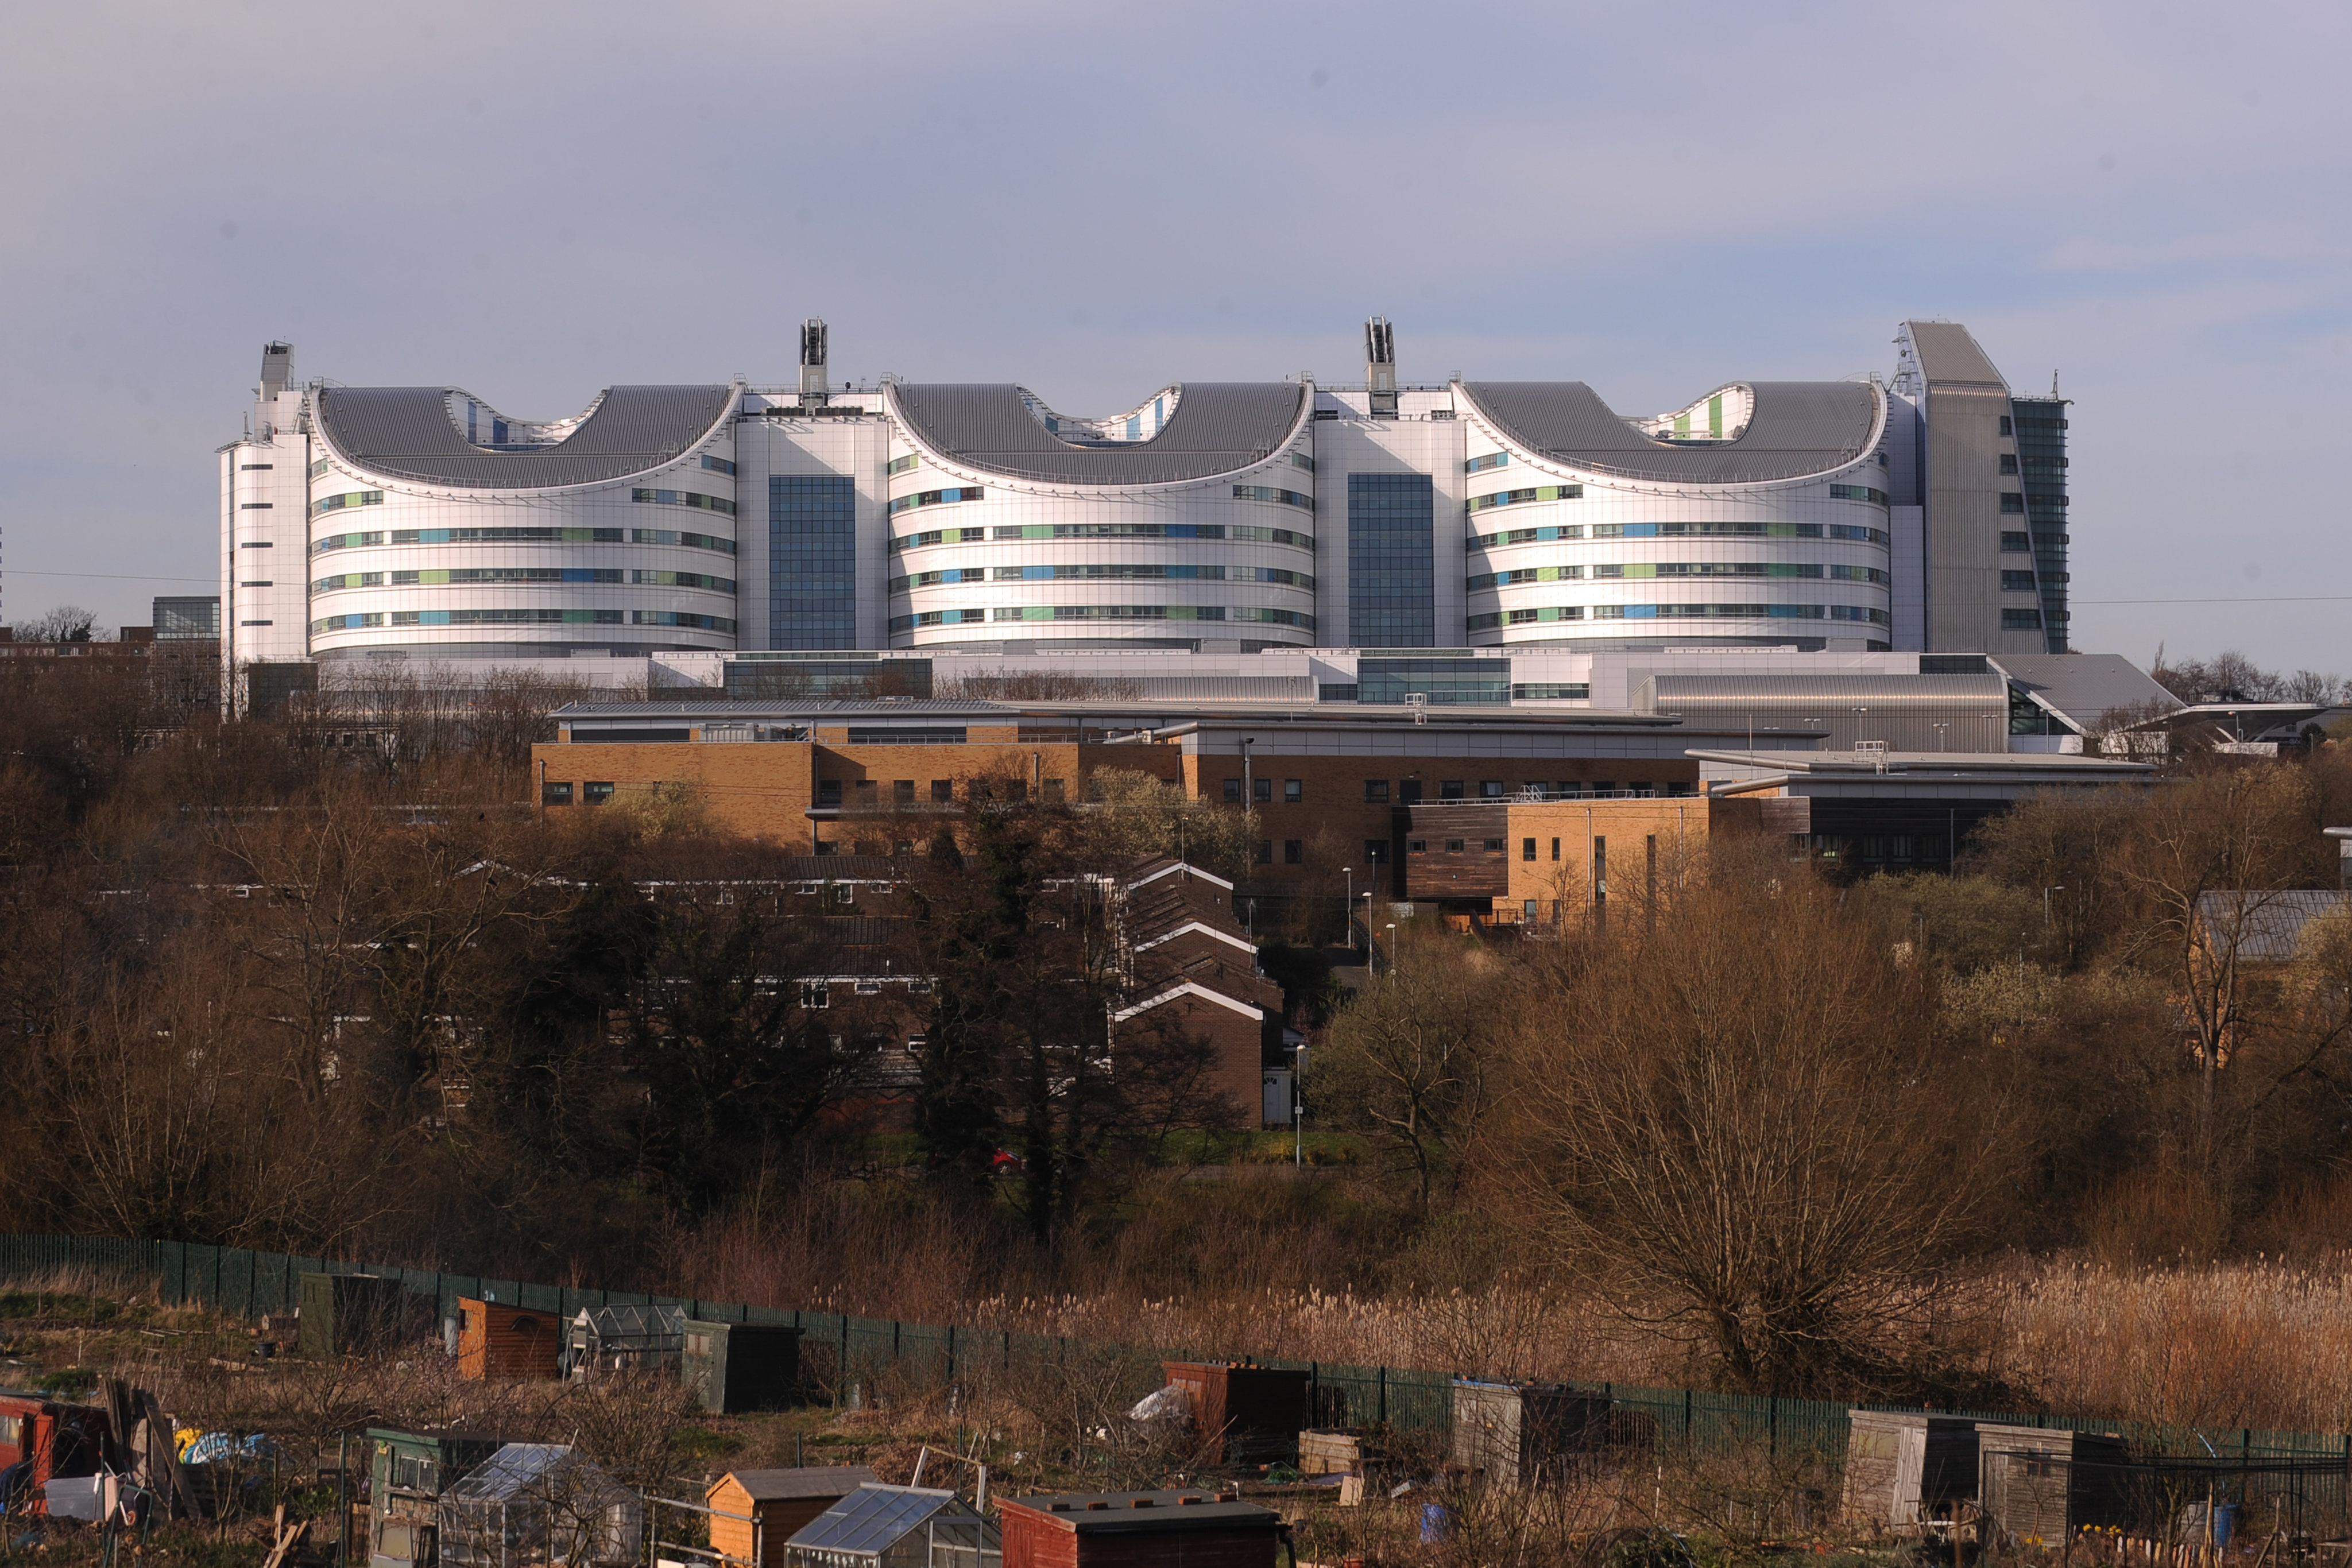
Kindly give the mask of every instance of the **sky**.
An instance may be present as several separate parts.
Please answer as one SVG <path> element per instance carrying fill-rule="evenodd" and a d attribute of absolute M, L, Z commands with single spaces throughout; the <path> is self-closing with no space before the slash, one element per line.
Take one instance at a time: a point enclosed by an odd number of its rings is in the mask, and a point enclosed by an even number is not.
<path fill-rule="evenodd" d="M 1069 413 L 1111 413 L 1173 379 L 1361 378 L 1362 319 L 1393 320 L 1402 378 L 1580 379 L 1627 414 L 1674 409 L 1726 381 L 1891 374 L 1895 327 L 1906 317 L 1966 322 L 2020 393 L 2059 386 L 2070 410 L 2074 645 L 2147 662 L 2239 649 L 2266 666 L 2352 672 L 2352 534 L 2333 474 L 2350 471 L 2352 100 L 2336 76 L 2352 43 L 2352 6 L 2139 3 L 1512 5 L 1196 0 L 1164 5 L 810 4 L 804 0 L 324 5 L 89 1 L 0 12 L 0 622 L 72 601 L 110 624 L 146 624 L 152 594 L 215 591 L 216 448 L 242 430 L 265 340 L 292 341 L 298 379 L 461 386 L 519 419 L 567 416 L 612 382 L 793 379 L 799 320 L 827 319 L 835 377 L 1018 381 Z"/>

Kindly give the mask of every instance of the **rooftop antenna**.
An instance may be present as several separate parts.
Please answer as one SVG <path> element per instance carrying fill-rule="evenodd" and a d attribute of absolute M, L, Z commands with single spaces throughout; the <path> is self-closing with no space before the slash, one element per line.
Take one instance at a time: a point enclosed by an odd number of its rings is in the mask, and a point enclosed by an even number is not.
<path fill-rule="evenodd" d="M 1370 412 L 1374 419 L 1395 419 L 1398 415 L 1398 396 L 1392 326 L 1384 317 L 1374 316 L 1368 320 L 1365 331 L 1367 371 L 1367 385 L 1370 392 Z"/>
<path fill-rule="evenodd" d="M 805 406 L 824 406 L 829 400 L 828 377 L 828 330 L 824 319 L 812 318 L 803 321 L 800 337 L 800 401 Z"/>

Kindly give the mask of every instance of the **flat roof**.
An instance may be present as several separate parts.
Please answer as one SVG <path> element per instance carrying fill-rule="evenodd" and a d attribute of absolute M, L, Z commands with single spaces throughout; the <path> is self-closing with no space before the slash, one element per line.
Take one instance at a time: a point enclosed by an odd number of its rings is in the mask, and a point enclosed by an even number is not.
<path fill-rule="evenodd" d="M 982 722 L 1062 721 L 1077 724 L 1092 720 L 1165 732 L 1198 726 L 1279 727 L 1372 726 L 1433 729 L 1516 727 L 1549 731 L 1607 728 L 1660 730 L 1693 727 L 1683 716 L 1617 709 L 1447 706 L 1417 710 L 1391 705 L 1303 703 L 1281 709 L 1265 703 L 1233 704 L 1137 700 L 1003 703 L 945 698 L 863 699 L 818 698 L 733 700 L 715 697 L 666 701 L 583 701 L 566 705 L 553 714 L 560 725 L 649 719 L 749 724 L 783 720 L 838 724 L 959 719 Z"/>
<path fill-rule="evenodd" d="M 1278 1528 L 1282 1516 L 1269 1509 L 1222 1494 L 1195 1490 L 1159 1490 L 1042 1495 L 995 1499 L 1000 1509 L 1020 1508 L 1045 1517 L 1080 1533 L 1154 1532 L 1215 1528 Z"/>
<path fill-rule="evenodd" d="M 1776 773 L 1822 776 L 1975 774 L 2008 772 L 2055 777 L 2074 774 L 2120 779 L 2154 774 L 2153 764 L 2066 753 L 1990 752 L 1847 752 L 1693 749 L 1685 754 L 1701 761 L 1754 768 Z"/>

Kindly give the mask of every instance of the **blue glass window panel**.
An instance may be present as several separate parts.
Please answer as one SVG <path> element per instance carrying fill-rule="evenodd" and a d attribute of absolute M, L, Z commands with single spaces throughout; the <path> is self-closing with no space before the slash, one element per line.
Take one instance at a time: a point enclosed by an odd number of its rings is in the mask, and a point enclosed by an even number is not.
<path fill-rule="evenodd" d="M 1357 647 L 1435 646 L 1433 485 L 1426 474 L 1351 474 L 1348 476 L 1349 523 L 1349 640 Z"/>
<path fill-rule="evenodd" d="M 856 578 L 855 492 L 852 479 L 842 476 L 772 476 L 770 481 L 770 646 L 778 649 L 844 649 L 856 647 Z"/>

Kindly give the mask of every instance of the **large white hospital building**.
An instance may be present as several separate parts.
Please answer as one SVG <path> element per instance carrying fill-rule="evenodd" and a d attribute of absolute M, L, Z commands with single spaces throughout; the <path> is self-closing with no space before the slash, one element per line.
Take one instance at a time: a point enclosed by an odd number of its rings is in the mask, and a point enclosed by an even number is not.
<path fill-rule="evenodd" d="M 1963 326 L 1903 323 L 1891 376 L 1835 382 L 1731 381 L 1664 413 L 1624 415 L 1580 382 L 1401 384 L 1388 323 L 1372 321 L 1363 385 L 1172 382 L 1108 417 L 1064 414 L 1022 385 L 835 382 L 821 321 L 803 328 L 798 385 L 613 386 L 572 417 L 535 423 L 453 387 L 362 388 L 295 381 L 289 346 L 268 345 L 250 433 L 220 451 L 221 631 L 229 668 L 394 652 L 436 659 L 931 648 L 967 654 L 1162 649 L 1237 654 L 1288 648 L 1630 651 L 1670 645 L 2034 654 L 2067 649 L 2063 403 L 2016 395 Z"/>

